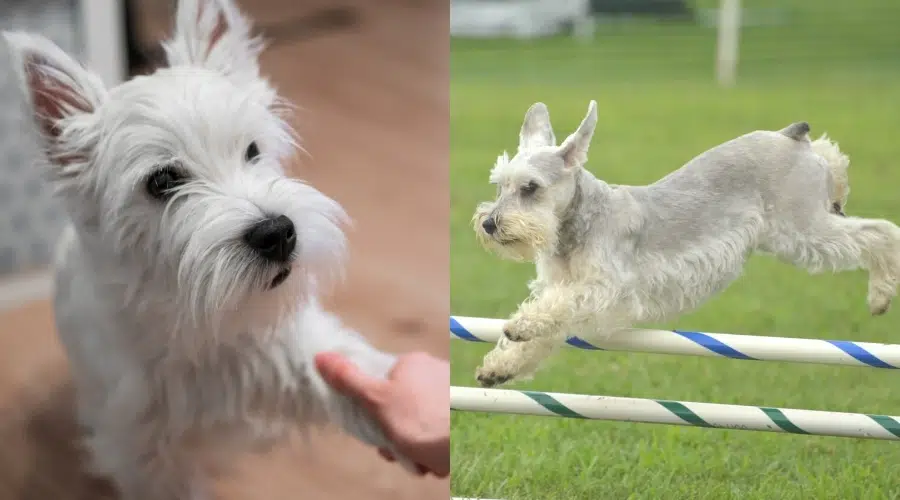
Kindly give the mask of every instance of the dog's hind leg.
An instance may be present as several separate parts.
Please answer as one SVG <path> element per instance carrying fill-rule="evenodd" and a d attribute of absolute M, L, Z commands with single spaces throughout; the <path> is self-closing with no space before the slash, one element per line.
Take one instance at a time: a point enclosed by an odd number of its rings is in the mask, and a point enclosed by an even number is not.
<path fill-rule="evenodd" d="M 817 213 L 814 220 L 800 228 L 779 231 L 774 236 L 770 234 L 768 239 L 762 247 L 785 261 L 814 273 L 828 270 L 841 271 L 864 269 L 869 272 L 868 305 L 872 315 L 880 315 L 887 311 L 900 283 L 900 227 L 887 220 L 846 217 L 829 213 Z"/>

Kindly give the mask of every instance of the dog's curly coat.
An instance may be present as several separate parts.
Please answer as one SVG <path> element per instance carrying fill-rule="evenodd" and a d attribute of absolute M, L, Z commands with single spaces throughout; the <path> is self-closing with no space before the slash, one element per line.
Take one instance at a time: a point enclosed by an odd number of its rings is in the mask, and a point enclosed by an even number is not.
<path fill-rule="evenodd" d="M 888 220 L 848 217 L 843 214 L 849 192 L 847 156 L 826 136 L 811 142 L 808 123 L 798 122 L 778 131 L 754 131 L 712 148 L 655 183 L 645 186 L 612 185 L 596 178 L 584 168 L 597 119 L 596 103 L 592 101 L 585 119 L 574 133 L 557 146 L 546 105 L 536 102 L 525 115 L 516 157 L 500 156 L 489 178 L 499 191 L 496 200 L 479 205 L 472 220 L 477 237 L 485 247 L 509 259 L 534 261 L 538 275 L 530 285 L 531 293 L 505 325 L 504 335 L 475 373 L 481 385 L 490 386 L 530 376 L 569 333 L 600 335 L 641 322 L 660 321 L 696 307 L 737 279 L 751 253 L 766 253 L 812 272 L 866 269 L 869 273 L 868 305 L 873 315 L 886 313 L 900 279 L 900 228 Z"/>

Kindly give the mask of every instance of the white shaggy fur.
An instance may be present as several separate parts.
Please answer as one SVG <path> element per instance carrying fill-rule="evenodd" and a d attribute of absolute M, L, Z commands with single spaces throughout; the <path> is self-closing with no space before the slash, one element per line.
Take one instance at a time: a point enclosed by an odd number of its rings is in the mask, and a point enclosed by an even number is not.
<path fill-rule="evenodd" d="M 873 315 L 886 313 L 900 279 L 900 228 L 890 221 L 843 216 L 849 190 L 847 172 L 850 160 L 825 136 L 813 142 L 808 138 L 809 126 L 801 121 L 778 131 L 754 131 L 710 149 L 660 180 L 648 186 L 611 185 L 598 179 L 583 168 L 597 119 L 596 103 L 592 101 L 582 125 L 558 147 L 546 106 L 538 102 L 528 110 L 520 134 L 520 147 L 515 157 L 501 156 L 491 173 L 490 180 L 498 187 L 496 200 L 480 204 L 472 220 L 477 237 L 485 247 L 509 259 L 534 261 L 538 277 L 530 285 L 531 293 L 505 325 L 504 335 L 475 373 L 481 385 L 490 386 L 530 376 L 570 332 L 602 334 L 643 322 L 664 320 L 694 308 L 721 291 L 741 275 L 746 260 L 754 253 L 766 253 L 811 272 L 867 269 L 869 274 L 868 306 Z"/>
<path fill-rule="evenodd" d="M 827 134 L 823 134 L 820 138 L 811 143 L 812 151 L 821 156 L 827 164 L 830 177 L 828 185 L 832 211 L 840 215 L 844 215 L 844 211 L 850 191 L 848 174 L 849 162 L 849 158 L 839 150 L 838 144 L 832 141 L 828 138 Z"/>
<path fill-rule="evenodd" d="M 169 67 L 110 88 L 44 37 L 21 33 L 5 33 L 33 117 L 46 152 L 48 177 L 71 219 L 58 248 L 55 311 L 59 335 L 68 355 L 77 391 L 78 414 L 96 473 L 112 478 L 125 500 L 208 499 L 201 467 L 210 459 L 221 462 L 232 452 L 272 442 L 289 429 L 304 429 L 331 421 L 367 443 L 394 451 L 373 419 L 356 403 L 333 392 L 316 373 L 311 357 L 324 350 L 344 353 L 370 374 L 384 377 L 396 358 L 375 349 L 318 305 L 315 287 L 340 276 L 346 242 L 340 224 L 347 218 L 339 204 L 310 186 L 286 177 L 281 165 L 295 148 L 292 132 L 281 117 L 287 107 L 260 74 L 257 59 L 263 44 L 250 36 L 249 23 L 229 0 L 182 0 L 179 5 L 174 38 L 165 44 Z M 296 246 L 276 262 L 266 259 L 246 238 L 252 227 L 285 215 L 294 228 Z M 164 195 L 153 196 L 151 186 L 162 172 L 177 172 L 180 180 L 162 183 Z M 281 242 L 293 238 L 284 230 Z"/>

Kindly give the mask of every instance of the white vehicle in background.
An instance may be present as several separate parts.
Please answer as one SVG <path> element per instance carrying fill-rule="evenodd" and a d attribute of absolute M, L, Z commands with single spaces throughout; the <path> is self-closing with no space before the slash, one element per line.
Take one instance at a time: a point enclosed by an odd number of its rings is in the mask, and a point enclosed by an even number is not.
<path fill-rule="evenodd" d="M 531 38 L 555 35 L 573 28 L 576 34 L 591 35 L 593 24 L 590 0 L 451 0 L 450 27 L 451 36 L 494 38 L 500 37 Z"/>

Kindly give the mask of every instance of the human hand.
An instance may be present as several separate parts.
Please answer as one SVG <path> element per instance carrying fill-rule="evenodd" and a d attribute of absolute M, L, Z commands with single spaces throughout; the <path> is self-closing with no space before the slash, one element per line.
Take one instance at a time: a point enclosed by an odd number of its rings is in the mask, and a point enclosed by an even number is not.
<path fill-rule="evenodd" d="M 360 402 L 381 425 L 385 434 L 395 445 L 400 453 L 416 462 L 422 474 L 431 473 L 439 477 L 445 477 L 449 474 L 450 464 L 449 450 L 450 414 L 449 388 L 450 384 L 450 369 L 448 362 L 420 352 L 401 355 L 385 379 L 368 376 L 345 357 L 336 353 L 321 353 L 315 356 L 316 367 L 323 378 L 333 389 Z M 379 450 L 383 457 L 392 461 L 393 457 L 384 450 Z"/>

